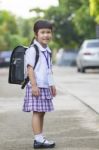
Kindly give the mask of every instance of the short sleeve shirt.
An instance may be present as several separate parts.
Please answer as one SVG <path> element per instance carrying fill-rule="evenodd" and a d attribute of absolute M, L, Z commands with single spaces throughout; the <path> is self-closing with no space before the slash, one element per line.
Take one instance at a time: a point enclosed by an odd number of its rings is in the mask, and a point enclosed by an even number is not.
<path fill-rule="evenodd" d="M 38 41 L 34 40 L 34 45 L 35 43 L 38 47 L 39 51 L 39 58 L 36 66 L 34 70 L 35 75 L 37 84 L 38 87 L 47 88 L 49 86 L 53 85 L 52 70 L 52 65 L 50 55 L 51 51 L 48 46 L 45 48 L 42 47 Z M 27 66 L 29 65 L 33 67 L 34 67 L 35 62 L 36 52 L 35 48 L 34 48 L 32 44 L 31 47 L 27 49 L 25 57 L 25 63 L 26 73 L 27 71 Z M 48 59 L 48 63 L 47 61 Z M 30 83 L 29 84 L 30 86 Z"/>

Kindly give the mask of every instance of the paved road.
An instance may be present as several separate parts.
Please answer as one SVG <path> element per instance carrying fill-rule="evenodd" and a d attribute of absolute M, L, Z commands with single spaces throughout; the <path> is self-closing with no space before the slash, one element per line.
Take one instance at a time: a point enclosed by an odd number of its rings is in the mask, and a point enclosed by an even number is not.
<path fill-rule="evenodd" d="M 90 107 L 99 114 L 99 70 L 90 70 L 85 73 L 87 74 L 77 73 L 76 68 L 61 68 L 58 70 L 57 66 L 55 69 L 55 79 L 57 86 L 58 84 L 59 89 L 60 89 L 65 92 L 67 92 L 78 99 L 79 100 L 84 103 Z"/>
<path fill-rule="evenodd" d="M 99 150 L 99 117 L 98 113 L 90 108 L 85 105 L 85 98 L 87 101 L 91 97 L 95 99 L 95 102 L 99 97 L 98 92 L 99 72 L 89 72 L 86 74 L 80 74 L 76 73 L 76 68 L 60 68 L 54 67 L 55 82 L 57 86 L 57 97 L 53 100 L 55 108 L 55 111 L 51 113 L 47 113 L 45 117 L 45 121 L 44 132 L 47 137 L 55 140 L 57 144 L 55 150 Z M 32 150 L 33 135 L 31 131 L 32 131 L 31 126 L 31 113 L 24 113 L 21 111 L 23 102 L 24 90 L 21 90 L 19 86 L 15 85 L 11 85 L 7 84 L 7 78 L 8 70 L 2 69 L 0 72 L 0 83 L 2 83 L 0 87 L 0 150 Z M 97 104 L 97 108 L 99 108 L 98 106 Z M 81 102 L 84 101 L 84 103 Z"/>

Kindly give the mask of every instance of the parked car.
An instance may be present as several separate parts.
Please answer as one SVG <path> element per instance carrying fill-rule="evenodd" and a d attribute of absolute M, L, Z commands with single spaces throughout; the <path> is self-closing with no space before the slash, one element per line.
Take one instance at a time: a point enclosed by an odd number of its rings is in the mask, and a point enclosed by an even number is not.
<path fill-rule="evenodd" d="M 0 67 L 8 67 L 10 62 L 10 58 L 12 51 L 0 51 Z"/>
<path fill-rule="evenodd" d="M 77 64 L 77 71 L 80 72 L 84 73 L 86 69 L 92 69 L 99 68 L 99 39 L 88 39 L 90 40 L 85 40 L 82 44 L 77 56 L 76 62 Z"/>
<path fill-rule="evenodd" d="M 66 51 L 64 49 L 60 49 L 56 55 L 56 65 L 61 66 L 75 66 L 76 64 L 77 51 L 70 50 Z"/>

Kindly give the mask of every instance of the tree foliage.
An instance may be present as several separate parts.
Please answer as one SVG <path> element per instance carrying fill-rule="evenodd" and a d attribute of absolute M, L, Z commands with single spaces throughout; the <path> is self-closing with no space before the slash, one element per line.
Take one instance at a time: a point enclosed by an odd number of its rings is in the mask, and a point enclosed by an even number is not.
<path fill-rule="evenodd" d="M 53 22 L 55 27 L 54 32 L 55 30 L 55 41 L 60 45 L 58 46 L 69 47 L 73 47 L 77 46 L 86 38 L 94 38 L 95 36 L 95 23 L 93 17 L 90 16 L 89 9 L 89 5 L 88 1 L 84 0 L 76 0 L 76 2 L 73 1 L 75 0 L 59 0 L 59 7 L 52 7 L 47 10 L 45 14 L 45 18 L 47 18 Z M 93 32 L 90 32 L 91 31 Z"/>
<path fill-rule="evenodd" d="M 14 48 L 17 44 L 19 45 L 21 43 L 27 43 L 27 39 L 23 37 L 19 34 L 19 28 L 17 22 L 17 18 L 9 12 L 7 11 L 0 11 L 0 50 L 6 50 L 13 49 L 13 46 Z"/>
<path fill-rule="evenodd" d="M 94 16 L 95 17 L 95 21 L 99 24 L 99 0 L 89 0 L 90 4 L 90 12 L 91 16 Z"/>
<path fill-rule="evenodd" d="M 0 50 L 4 50 L 11 49 L 17 45 L 22 44 L 28 46 L 30 43 L 34 35 L 32 30 L 34 22 L 39 19 L 46 19 L 50 20 L 53 24 L 54 27 L 53 32 L 54 37 L 50 44 L 53 48 L 57 48 L 57 49 L 61 47 L 68 48 L 74 48 L 79 46 L 79 45 L 84 39 L 89 38 L 95 38 L 95 28 L 96 24 L 94 20 L 94 16 L 90 16 L 89 1 L 83 0 L 76 0 L 76 2 L 73 0 L 59 0 L 59 6 L 55 7 L 51 7 L 46 10 L 43 10 L 39 8 L 32 9 L 29 11 L 34 11 L 36 14 L 36 16 L 32 18 L 28 19 L 18 18 L 7 11 L 0 11 Z M 98 6 L 99 8 L 98 2 L 99 0 L 90 0 L 90 5 L 92 1 L 97 1 L 97 10 L 93 11 L 92 15 L 99 15 L 99 11 Z"/>

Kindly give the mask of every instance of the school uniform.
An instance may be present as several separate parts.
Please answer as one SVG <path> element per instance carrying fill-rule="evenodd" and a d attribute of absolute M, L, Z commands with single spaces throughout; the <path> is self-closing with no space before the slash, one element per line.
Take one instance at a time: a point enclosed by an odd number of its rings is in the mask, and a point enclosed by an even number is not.
<path fill-rule="evenodd" d="M 32 111 L 43 112 L 48 112 L 54 110 L 53 104 L 52 101 L 53 98 L 50 87 L 51 86 L 53 85 L 52 68 L 51 57 L 50 59 L 51 52 L 50 48 L 48 46 L 45 48 L 42 47 L 38 41 L 34 40 L 34 45 L 35 43 L 38 47 L 39 51 L 39 58 L 36 66 L 34 70 L 37 86 L 39 87 L 40 91 L 40 96 L 33 96 L 32 94 L 32 90 L 30 82 L 27 84 L 26 88 L 26 92 L 24 100 L 23 111 L 28 112 Z M 32 44 L 31 47 L 27 49 L 25 57 L 25 63 L 26 73 L 27 71 L 27 66 L 30 65 L 33 67 L 34 67 L 35 61 L 36 52 Z"/>

